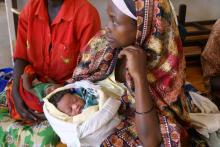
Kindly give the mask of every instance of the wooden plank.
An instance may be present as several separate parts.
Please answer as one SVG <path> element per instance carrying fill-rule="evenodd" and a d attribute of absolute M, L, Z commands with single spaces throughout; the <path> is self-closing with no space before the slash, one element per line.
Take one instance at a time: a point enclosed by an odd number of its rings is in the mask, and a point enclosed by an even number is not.
<path fill-rule="evenodd" d="M 212 28 L 214 24 L 210 24 L 208 25 L 204 25 L 205 27 L 211 30 L 212 30 Z"/>
<path fill-rule="evenodd" d="M 192 46 L 205 46 L 207 42 L 207 39 L 203 39 L 205 40 L 187 40 L 183 42 L 183 46 L 185 47 Z"/>
<path fill-rule="evenodd" d="M 186 36 L 185 40 L 196 40 L 194 41 L 198 40 L 201 40 L 208 39 L 209 35 L 205 34 L 207 35 L 205 35 L 191 36 Z"/>
<path fill-rule="evenodd" d="M 199 31 L 199 29 L 193 26 L 185 26 L 185 28 L 187 31 L 188 32 L 192 32 Z"/>
<path fill-rule="evenodd" d="M 184 47 L 184 55 L 187 56 L 196 56 L 201 54 L 202 48 L 199 46 L 190 46 L 188 47 Z"/>
<path fill-rule="evenodd" d="M 186 36 L 186 37 L 183 43 L 183 46 L 205 46 L 207 42 L 209 35 L 201 35 L 197 36 Z"/>
<path fill-rule="evenodd" d="M 190 26 L 194 23 L 196 23 L 194 22 L 198 23 L 202 25 L 206 25 L 213 24 L 216 22 L 216 18 L 215 20 L 211 20 L 199 21 L 195 21 L 187 22 L 186 21 L 185 26 Z"/>
<path fill-rule="evenodd" d="M 212 30 L 202 30 L 198 31 L 188 32 L 187 33 L 186 35 L 189 36 L 197 36 L 200 35 L 198 36 L 203 35 L 209 35 L 211 31 Z"/>
<path fill-rule="evenodd" d="M 192 25 L 200 30 L 209 30 L 201 24 L 197 22 L 193 22 Z"/>

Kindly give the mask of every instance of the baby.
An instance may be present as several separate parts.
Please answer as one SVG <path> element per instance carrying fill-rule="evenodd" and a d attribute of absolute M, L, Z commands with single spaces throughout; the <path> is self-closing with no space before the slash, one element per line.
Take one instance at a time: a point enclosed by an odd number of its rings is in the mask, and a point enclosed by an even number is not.
<path fill-rule="evenodd" d="M 97 98 L 93 95 L 86 93 L 86 90 L 82 88 L 80 89 L 69 89 L 61 91 L 59 91 L 50 97 L 49 102 L 53 104 L 58 110 L 68 115 L 69 116 L 74 116 L 81 113 L 83 109 L 88 107 L 90 106 L 97 105 L 98 103 Z"/>
<path fill-rule="evenodd" d="M 57 89 L 48 95 L 44 99 L 44 104 L 43 109 L 45 115 L 53 129 L 58 135 L 63 143 L 67 144 L 67 146 L 73 147 L 84 146 L 99 146 L 104 139 L 111 134 L 114 129 L 120 122 L 120 118 L 117 113 L 121 103 L 119 99 L 112 96 L 112 94 L 100 86 L 92 83 L 88 81 L 79 81 L 74 83 L 66 85 Z"/>

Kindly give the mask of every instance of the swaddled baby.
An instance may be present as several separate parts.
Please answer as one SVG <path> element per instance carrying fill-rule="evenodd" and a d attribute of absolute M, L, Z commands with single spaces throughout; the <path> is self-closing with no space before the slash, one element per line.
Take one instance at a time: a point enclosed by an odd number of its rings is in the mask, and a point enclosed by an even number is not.
<path fill-rule="evenodd" d="M 113 130 L 119 123 L 120 119 L 117 113 L 121 103 L 119 99 L 120 96 L 113 95 L 105 89 L 100 86 L 94 84 L 87 81 L 80 81 L 65 86 L 57 89 L 46 97 L 44 101 L 44 111 L 45 115 L 53 128 L 58 135 L 61 139 L 61 141 L 69 146 L 99 146 L 106 137 L 111 134 Z"/>

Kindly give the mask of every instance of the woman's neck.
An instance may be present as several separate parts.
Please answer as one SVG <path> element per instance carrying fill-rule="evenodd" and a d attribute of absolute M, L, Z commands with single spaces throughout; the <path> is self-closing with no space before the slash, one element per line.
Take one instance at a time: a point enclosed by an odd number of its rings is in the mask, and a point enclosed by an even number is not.
<path fill-rule="evenodd" d="M 50 23 L 52 22 L 57 15 L 60 9 L 63 2 L 63 0 L 47 0 L 47 4 L 48 12 Z"/>
<path fill-rule="evenodd" d="M 125 78 L 126 64 L 126 58 L 121 58 L 123 59 L 118 59 L 117 64 L 116 62 L 115 73 L 115 80 L 121 83 L 124 83 L 125 82 Z"/>
<path fill-rule="evenodd" d="M 51 6 L 56 7 L 61 5 L 63 1 L 64 0 L 47 0 L 48 6 Z"/>

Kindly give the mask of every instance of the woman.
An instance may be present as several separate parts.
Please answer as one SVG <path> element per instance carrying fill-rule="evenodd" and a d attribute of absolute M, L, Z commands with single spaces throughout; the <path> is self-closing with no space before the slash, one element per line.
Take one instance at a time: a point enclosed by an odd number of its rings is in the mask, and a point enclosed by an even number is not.
<path fill-rule="evenodd" d="M 135 1 L 129 0 L 112 0 L 108 6 L 107 12 L 110 20 L 108 25 L 106 31 L 102 31 L 90 41 L 84 53 L 82 54 L 81 59 L 73 74 L 73 81 L 84 79 L 90 80 L 98 83 L 107 88 L 112 88 L 114 91 L 114 86 L 119 86 L 127 91 L 121 98 L 123 104 L 121 107 L 120 113 L 124 116 L 124 120 L 120 123 L 113 134 L 103 141 L 102 146 L 136 146 L 140 145 L 147 146 L 156 146 L 163 145 L 167 147 L 187 146 L 188 140 L 185 127 L 189 125 L 189 119 L 184 95 L 182 90 L 182 86 L 184 81 L 184 63 L 183 52 L 174 14 L 172 11 L 169 1 L 165 0 L 161 1 L 157 0 L 139 0 Z"/>
<path fill-rule="evenodd" d="M 203 70 L 203 74 L 205 81 L 206 86 L 213 97 L 213 101 L 220 107 L 220 58 L 220 19 L 218 19 L 214 25 L 211 33 L 205 48 L 202 54 L 201 61 Z"/>
<path fill-rule="evenodd" d="M 14 65 L 13 84 L 8 85 L 7 90 L 7 99 L 10 99 L 11 105 L 7 106 L 5 103 L 5 97 L 1 97 L 0 112 L 0 133 L 1 135 L 0 140 L 1 146 L 23 146 L 27 145 L 40 146 L 55 146 L 58 140 L 58 138 L 49 125 L 44 119 L 44 115 L 37 113 L 31 106 L 27 106 L 23 99 L 27 99 L 31 104 L 36 105 L 42 109 L 42 103 L 36 100 L 38 98 L 30 95 L 27 97 L 20 92 L 23 88 L 21 80 L 21 76 L 24 72 L 25 65 L 31 64 L 37 73 L 37 78 L 42 82 L 52 82 L 62 84 L 68 79 L 71 78 L 72 73 L 76 65 L 77 58 L 80 51 L 83 51 L 83 47 L 95 34 L 100 28 L 100 19 L 97 11 L 88 1 L 84 0 L 29 0 L 19 16 L 19 17 L 16 47 L 14 53 L 14 58 L 15 62 Z M 8 106 L 10 112 L 11 108 L 15 107 L 17 116 L 8 114 Z M 37 124 L 31 125 L 25 125 L 24 122 L 30 121 Z M 14 121 L 14 119 L 19 119 L 19 121 Z"/>

